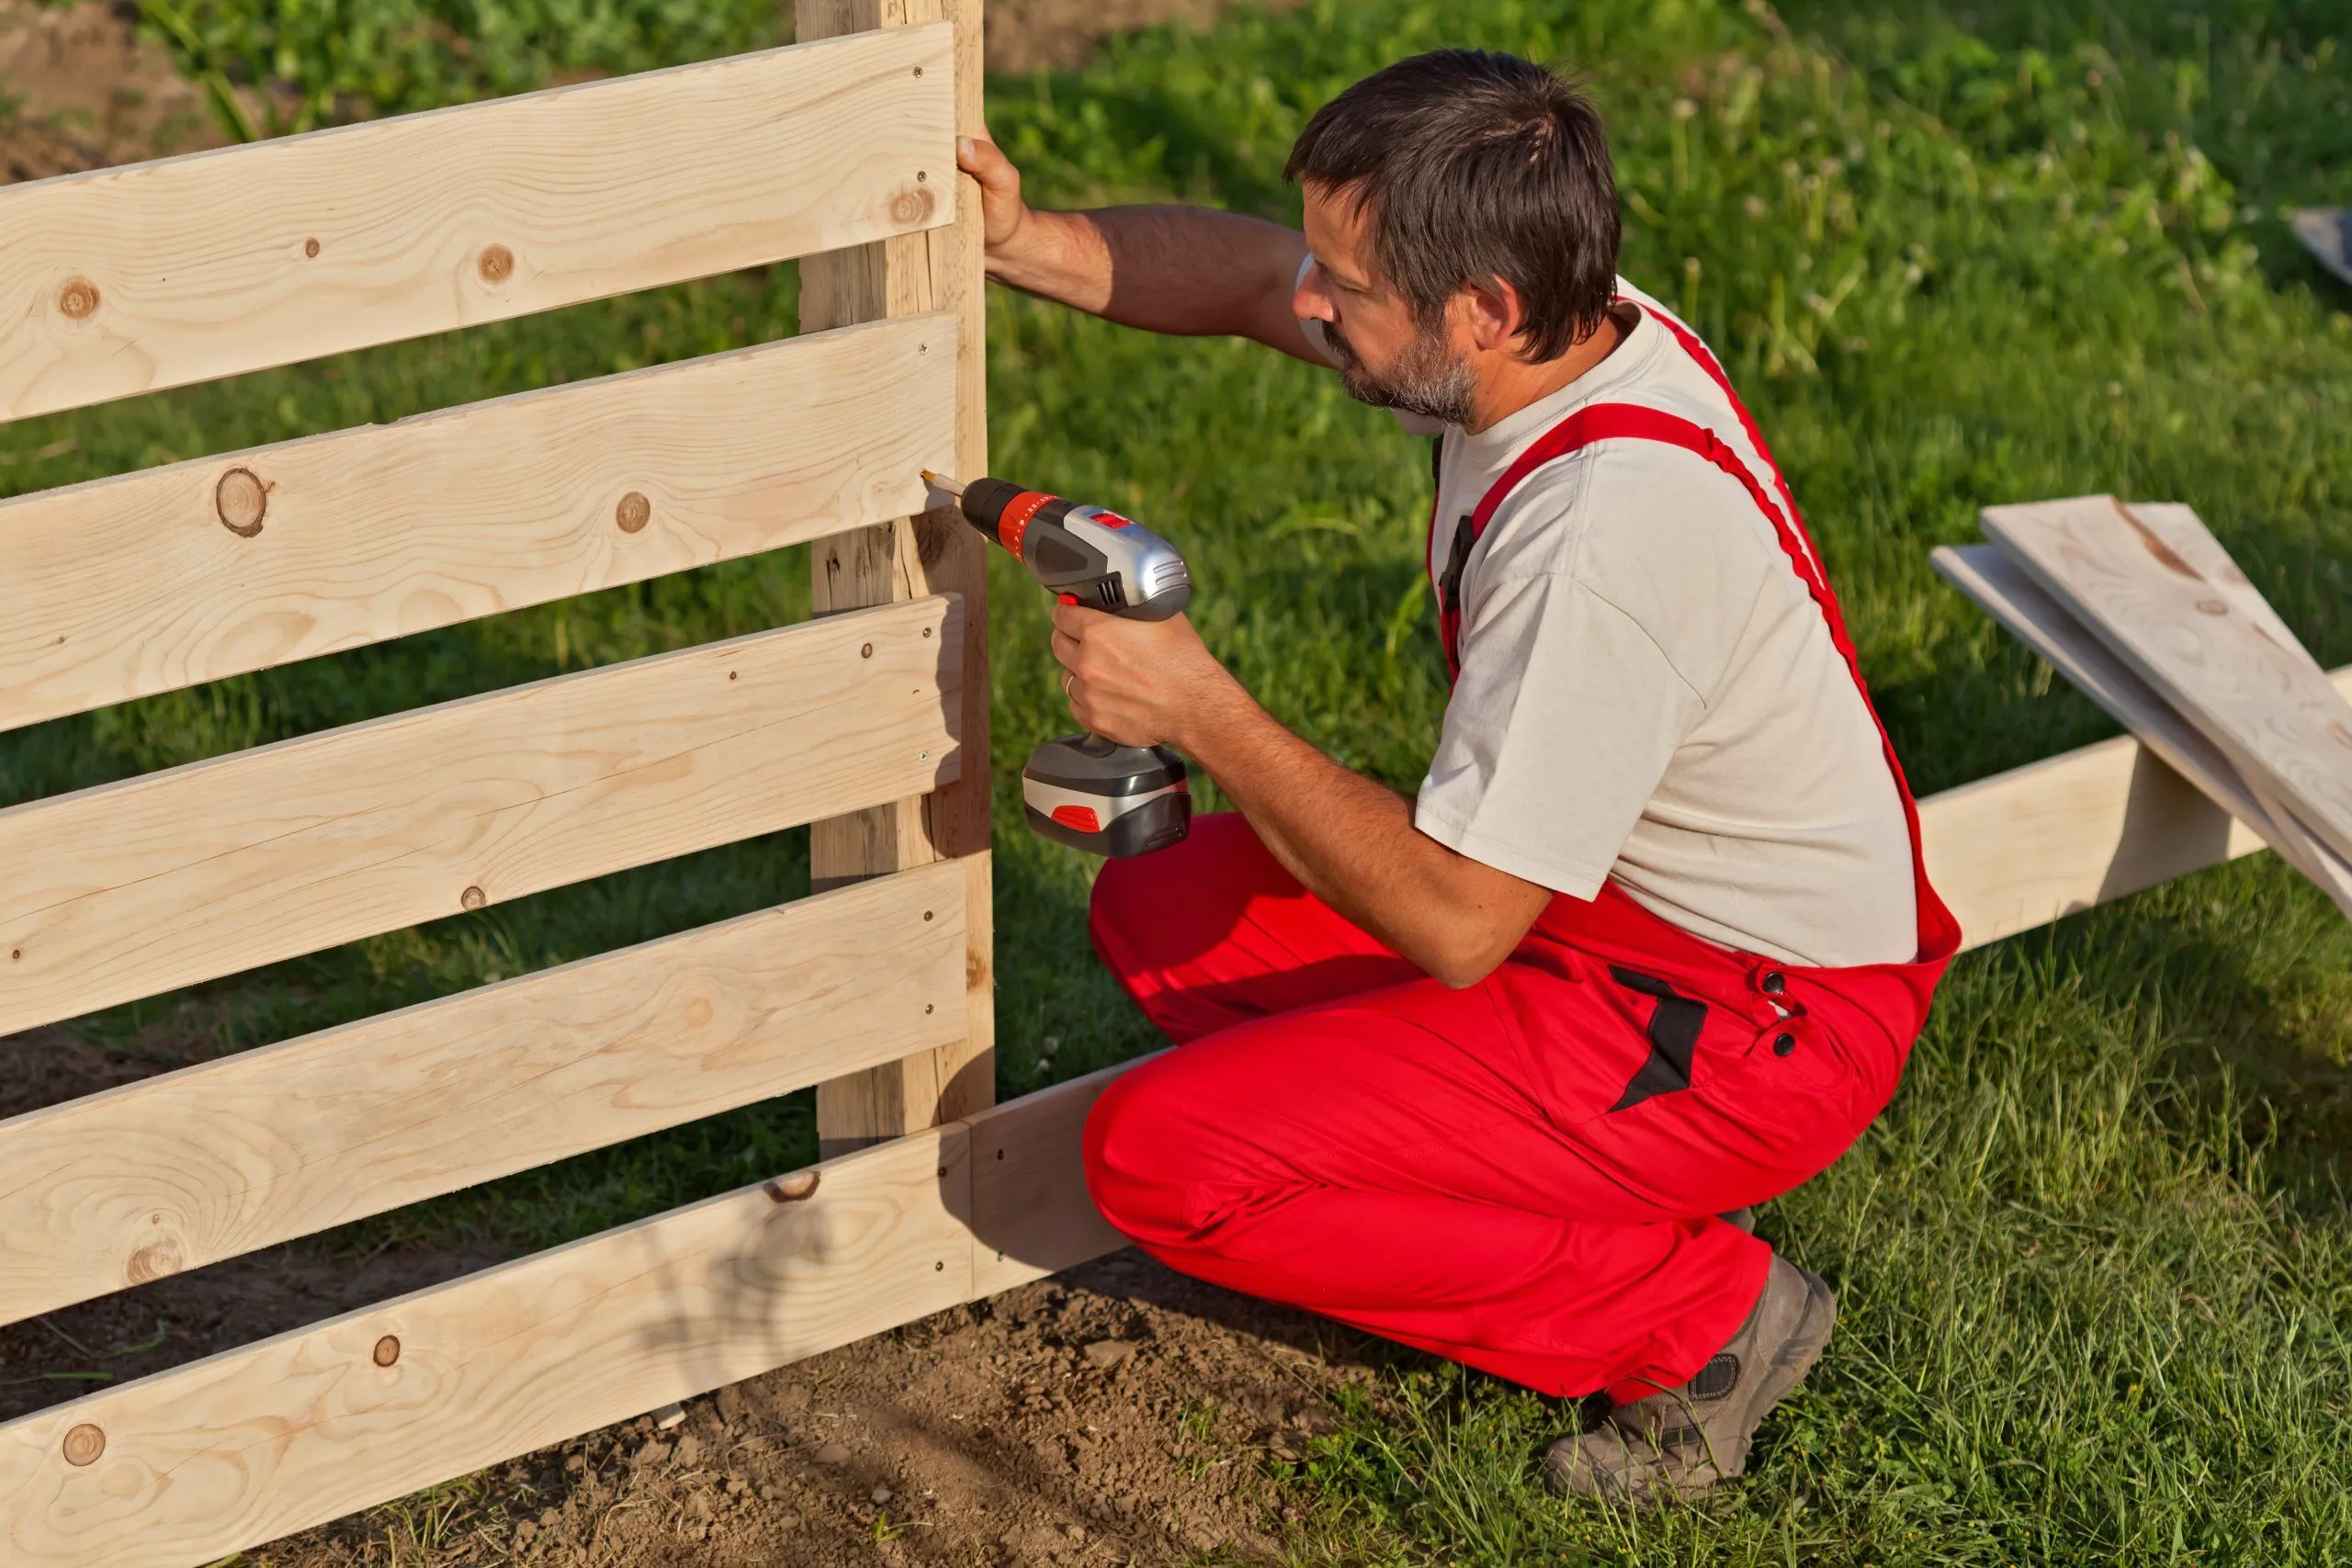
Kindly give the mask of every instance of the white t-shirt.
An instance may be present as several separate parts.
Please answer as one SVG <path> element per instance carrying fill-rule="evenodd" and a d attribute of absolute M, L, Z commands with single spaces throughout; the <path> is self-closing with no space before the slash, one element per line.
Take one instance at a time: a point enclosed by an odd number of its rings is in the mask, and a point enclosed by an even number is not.
<path fill-rule="evenodd" d="M 1911 960 L 1918 942 L 1910 844 L 1899 797 L 1864 699 L 1770 524 L 1743 485 L 1695 453 L 1657 441 L 1612 438 L 1540 467 L 1519 484 L 1468 556 L 1461 582 L 1461 670 L 1415 812 L 1419 830 L 1468 856 L 1548 888 L 1589 899 L 1609 878 L 1643 907 L 1702 939 L 1783 962 L 1834 966 Z M 1445 430 L 1430 571 L 1444 571 L 1458 525 L 1521 450 L 1589 402 L 1630 402 L 1667 411 L 1712 429 L 1770 490 L 1771 477 L 1722 390 L 1664 326 L 1643 312 L 1611 356 L 1569 386 L 1475 434 Z M 1656 305 L 1620 279 L 1626 299 Z"/>

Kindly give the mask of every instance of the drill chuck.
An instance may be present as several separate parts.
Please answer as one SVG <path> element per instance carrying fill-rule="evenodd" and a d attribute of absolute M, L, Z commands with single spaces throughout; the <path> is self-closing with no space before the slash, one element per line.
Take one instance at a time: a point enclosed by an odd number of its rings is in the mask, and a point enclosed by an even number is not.
<path fill-rule="evenodd" d="M 1162 620 L 1180 613 L 1189 602 L 1191 583 L 1186 562 L 1164 538 L 1122 514 L 989 477 L 972 481 L 962 492 L 959 506 L 967 522 L 1023 562 L 1046 587 L 1094 608 L 1136 619 Z"/>

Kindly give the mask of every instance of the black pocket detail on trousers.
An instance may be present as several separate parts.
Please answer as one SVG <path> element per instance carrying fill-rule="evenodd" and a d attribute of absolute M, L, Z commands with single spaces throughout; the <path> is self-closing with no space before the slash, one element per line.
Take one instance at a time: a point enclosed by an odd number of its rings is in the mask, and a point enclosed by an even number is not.
<path fill-rule="evenodd" d="M 1654 1095 L 1690 1089 L 1693 1053 L 1708 1011 L 1704 1003 L 1679 995 L 1667 982 L 1611 964 L 1610 975 L 1627 988 L 1657 998 L 1647 1026 L 1650 1053 L 1611 1111 L 1623 1111 Z"/>

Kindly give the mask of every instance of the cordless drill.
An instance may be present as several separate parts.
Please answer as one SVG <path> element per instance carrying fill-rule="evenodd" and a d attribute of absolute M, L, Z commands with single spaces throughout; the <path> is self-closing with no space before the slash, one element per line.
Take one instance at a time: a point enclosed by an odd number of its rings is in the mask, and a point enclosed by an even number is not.
<path fill-rule="evenodd" d="M 1192 588 L 1186 562 L 1167 541 L 1123 515 L 988 477 L 962 486 L 925 469 L 924 479 L 958 501 L 962 514 L 975 528 L 1018 558 L 1058 599 L 1137 620 L 1162 621 L 1183 610 Z M 1112 859 L 1140 855 L 1172 845 L 1187 836 L 1191 812 L 1188 770 L 1181 756 L 1164 746 L 1130 747 L 1091 733 L 1047 739 L 1032 753 L 1022 773 L 1025 817 L 1032 830 L 1049 840 Z"/>

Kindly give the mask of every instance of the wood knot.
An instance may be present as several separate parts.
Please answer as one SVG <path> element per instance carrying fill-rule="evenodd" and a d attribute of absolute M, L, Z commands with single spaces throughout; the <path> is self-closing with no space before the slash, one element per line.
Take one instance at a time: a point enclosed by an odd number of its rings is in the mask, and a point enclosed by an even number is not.
<path fill-rule="evenodd" d="M 252 470 L 240 467 L 224 473 L 215 489 L 216 511 L 222 525 L 238 536 L 251 538 L 261 533 L 266 514 L 268 487 Z"/>
<path fill-rule="evenodd" d="M 178 1273 L 184 1269 L 184 1258 L 177 1242 L 172 1238 L 166 1237 L 153 1242 L 136 1250 L 129 1259 L 126 1269 L 126 1283 L 131 1285 L 141 1284 Z"/>
<path fill-rule="evenodd" d="M 304 254 L 310 258 L 316 258 L 321 253 L 321 243 L 315 238 L 311 238 L 306 240 L 304 246 Z"/>
<path fill-rule="evenodd" d="M 2202 614 L 2212 616 L 2221 616 L 2227 615 L 2227 606 L 2225 603 L 2213 599 L 2200 599 L 2196 604 L 2196 608 Z"/>
<path fill-rule="evenodd" d="M 908 188 L 900 192 L 891 202 L 890 218 L 901 226 L 913 227 L 922 224 L 932 215 L 935 203 L 929 190 Z"/>
<path fill-rule="evenodd" d="M 101 301 L 101 296 L 96 287 L 87 279 L 76 276 L 68 280 L 62 288 L 58 297 L 58 309 L 70 320 L 85 321 L 97 310 Z"/>
<path fill-rule="evenodd" d="M 487 901 L 485 892 L 480 886 L 469 886 L 462 891 L 460 901 L 461 907 L 466 910 L 470 911 L 479 910 L 484 907 Z"/>
<path fill-rule="evenodd" d="M 371 1359 L 378 1368 L 390 1368 L 399 1361 L 401 1352 L 401 1344 L 397 1337 L 388 1335 L 379 1338 L 374 1346 Z"/>
<path fill-rule="evenodd" d="M 485 248 L 481 254 L 478 263 L 478 273 L 486 283 L 500 284 L 507 280 L 514 274 L 515 260 L 512 250 L 502 244 L 493 244 Z"/>
<path fill-rule="evenodd" d="M 767 1181 L 763 1189 L 775 1202 L 784 1203 L 806 1201 L 817 1191 L 820 1179 L 820 1172 L 813 1170 L 804 1170 Z"/>
<path fill-rule="evenodd" d="M 106 1438 L 102 1429 L 94 1424 L 83 1423 L 72 1427 L 65 1435 L 62 1444 L 63 1456 L 69 1464 L 77 1467 L 85 1467 L 96 1461 L 105 1450 Z"/>
<path fill-rule="evenodd" d="M 650 502 L 643 493 L 632 491 L 623 495 L 616 509 L 616 524 L 623 533 L 633 535 L 639 532 L 647 525 L 650 516 Z"/>

